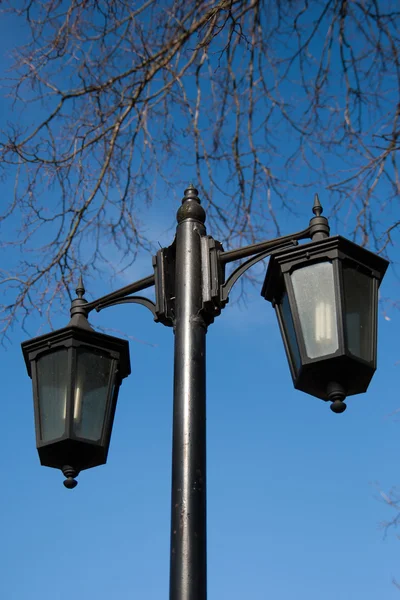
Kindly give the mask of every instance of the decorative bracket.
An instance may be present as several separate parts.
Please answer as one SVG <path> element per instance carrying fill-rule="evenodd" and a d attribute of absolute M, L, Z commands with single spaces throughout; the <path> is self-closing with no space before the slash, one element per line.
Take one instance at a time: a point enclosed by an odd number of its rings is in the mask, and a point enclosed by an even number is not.
<path fill-rule="evenodd" d="M 229 294 L 233 286 L 240 277 L 252 266 L 271 255 L 276 250 L 294 245 L 294 246 L 298 246 L 298 241 L 293 238 L 290 242 L 288 241 L 281 243 L 277 242 L 273 247 L 257 254 L 237 267 L 225 282 L 221 285 L 220 292 L 220 299 L 221 307 L 224 308 L 229 301 Z"/>
<path fill-rule="evenodd" d="M 97 304 L 95 307 L 95 311 L 99 312 L 105 308 L 119 304 L 132 303 L 140 304 L 144 306 L 150 310 L 153 315 L 155 321 L 157 319 L 156 310 L 156 306 L 154 302 L 149 299 L 145 297 L 139 296 L 133 296 L 131 297 L 127 297 Z"/>
<path fill-rule="evenodd" d="M 228 302 L 230 292 L 233 286 L 243 273 L 253 265 L 267 257 L 273 252 L 278 249 L 298 244 L 298 240 L 309 238 L 314 226 L 315 234 L 325 233 L 322 229 L 326 221 L 320 214 L 322 210 L 316 199 L 314 210 L 316 217 L 312 218 L 308 229 L 289 235 L 225 252 L 220 242 L 209 236 L 201 236 L 202 298 L 202 315 L 207 325 L 213 322 L 214 318 L 219 315 Z M 94 309 L 98 311 L 117 304 L 132 303 L 141 304 L 150 310 L 155 320 L 167 326 L 173 327 L 175 322 L 175 283 L 176 253 L 175 242 L 167 248 L 161 248 L 153 258 L 154 274 L 100 298 L 81 307 L 86 316 Z M 225 282 L 225 264 L 241 259 L 251 257 L 235 269 Z M 155 303 L 150 299 L 140 296 L 130 296 L 130 295 L 155 285 Z"/>
<path fill-rule="evenodd" d="M 221 282 L 224 281 L 224 266 L 219 258 L 223 249 L 221 244 L 210 236 L 202 236 L 200 240 L 201 246 L 202 278 L 202 313 L 207 323 L 212 323 L 215 316 L 219 315 L 222 308 L 219 295 Z M 173 326 L 175 321 L 175 243 L 169 247 L 160 249 L 153 259 L 153 263 L 155 278 L 156 301 L 155 308 L 155 320 L 169 326 Z"/>
<path fill-rule="evenodd" d="M 174 325 L 175 315 L 175 242 L 169 247 L 160 249 L 153 258 L 153 263 L 155 282 L 155 294 L 156 298 L 155 309 L 155 321 L 170 327 Z"/>
<path fill-rule="evenodd" d="M 201 241 L 202 277 L 202 294 L 203 314 L 206 318 L 207 324 L 211 324 L 216 316 L 220 314 L 223 307 L 221 303 L 220 294 L 220 287 L 225 278 L 225 270 L 224 266 L 220 260 L 220 255 L 223 250 L 222 244 L 214 239 L 210 236 L 202 236 Z"/>

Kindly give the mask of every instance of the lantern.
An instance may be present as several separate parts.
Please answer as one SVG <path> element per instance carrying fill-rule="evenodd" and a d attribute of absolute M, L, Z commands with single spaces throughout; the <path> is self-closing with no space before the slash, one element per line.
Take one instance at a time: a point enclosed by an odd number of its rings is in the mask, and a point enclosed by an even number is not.
<path fill-rule="evenodd" d="M 84 310 L 85 301 L 82 297 L 73 301 L 72 318 L 67 327 L 22 343 L 22 348 L 29 376 L 32 377 L 37 448 L 42 465 L 61 469 L 67 478 L 64 485 L 70 489 L 78 484 L 74 479 L 80 471 L 106 463 L 119 388 L 123 378 L 130 374 L 129 346 L 126 340 L 95 332 L 88 323 Z M 83 286 L 76 291 L 83 294 Z"/>
<path fill-rule="evenodd" d="M 316 240 L 293 249 L 279 250 L 271 256 L 261 295 L 274 304 L 295 388 L 332 403 L 330 408 L 337 413 L 345 411 L 344 397 L 366 391 L 376 368 L 377 358 L 377 320 L 378 288 L 389 263 L 382 258 L 340 236 Z"/>

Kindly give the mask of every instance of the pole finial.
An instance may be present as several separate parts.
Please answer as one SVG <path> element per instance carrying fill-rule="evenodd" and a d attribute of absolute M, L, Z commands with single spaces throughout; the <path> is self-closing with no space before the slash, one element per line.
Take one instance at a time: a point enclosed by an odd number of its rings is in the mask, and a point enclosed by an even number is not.
<path fill-rule="evenodd" d="M 186 188 L 184 192 L 184 196 L 182 200 L 182 204 L 188 200 L 193 200 L 199 203 L 200 205 L 200 200 L 198 196 L 198 191 L 193 184 L 194 183 L 189 183 L 188 187 Z"/>
<path fill-rule="evenodd" d="M 315 193 L 314 200 L 314 204 L 312 210 L 315 216 L 319 217 L 323 213 L 323 209 L 319 199 L 318 193 Z"/>
<path fill-rule="evenodd" d="M 177 215 L 177 222 L 180 223 L 188 218 L 197 220 L 202 223 L 205 223 L 206 215 L 204 209 L 201 205 L 200 199 L 198 195 L 198 190 L 194 187 L 193 183 L 189 183 L 188 187 L 184 190 L 184 196 L 182 200 L 182 205 L 179 209 Z"/>

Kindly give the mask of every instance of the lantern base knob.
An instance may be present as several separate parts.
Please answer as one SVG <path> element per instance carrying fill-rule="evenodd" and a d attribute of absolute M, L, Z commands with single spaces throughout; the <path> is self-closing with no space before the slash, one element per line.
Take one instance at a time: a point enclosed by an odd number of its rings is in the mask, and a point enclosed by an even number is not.
<path fill-rule="evenodd" d="M 73 467 L 69 466 L 65 466 L 61 469 L 64 475 L 67 479 L 66 478 L 63 482 L 64 486 L 68 489 L 73 489 L 77 486 L 78 482 L 74 479 L 78 474 L 78 473 Z"/>
<path fill-rule="evenodd" d="M 76 487 L 78 483 L 74 478 L 70 477 L 63 481 L 64 486 L 68 489 L 72 489 Z"/>
<path fill-rule="evenodd" d="M 331 409 L 334 413 L 339 414 L 345 411 L 347 407 L 347 406 L 343 401 L 339 400 L 335 400 L 330 406 Z"/>
<path fill-rule="evenodd" d="M 343 387 L 339 384 L 335 382 L 330 382 L 327 387 L 328 398 L 332 403 L 330 407 L 334 413 L 339 414 L 345 411 L 347 407 L 344 401 L 346 397 L 346 393 Z"/>

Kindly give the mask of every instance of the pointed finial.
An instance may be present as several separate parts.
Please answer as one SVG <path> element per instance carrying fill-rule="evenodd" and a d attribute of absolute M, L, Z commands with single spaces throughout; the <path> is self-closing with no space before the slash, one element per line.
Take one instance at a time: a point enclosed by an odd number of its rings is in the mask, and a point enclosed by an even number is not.
<path fill-rule="evenodd" d="M 311 218 L 310 222 L 309 231 L 309 235 L 312 241 L 317 241 L 329 237 L 330 231 L 328 220 L 322 216 L 323 209 L 319 200 L 317 192 L 314 197 L 314 204 L 312 210 L 315 216 Z"/>
<path fill-rule="evenodd" d="M 80 274 L 77 287 L 75 291 L 79 299 L 83 298 L 84 295 L 86 290 L 84 286 L 82 274 Z"/>
<path fill-rule="evenodd" d="M 318 217 L 322 215 L 323 209 L 320 202 L 319 197 L 317 193 L 315 193 L 314 200 L 314 204 L 312 210 L 312 212 Z"/>
<path fill-rule="evenodd" d="M 86 291 L 84 286 L 83 281 L 82 275 L 80 275 L 76 289 L 77 298 L 72 300 L 71 307 L 70 311 L 71 319 L 68 325 L 71 326 L 81 327 L 82 328 L 92 330 L 92 328 L 87 320 L 88 312 L 85 307 L 88 303 L 86 299 L 83 297 Z"/>

